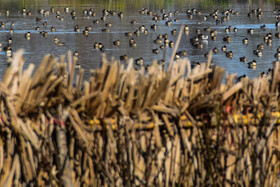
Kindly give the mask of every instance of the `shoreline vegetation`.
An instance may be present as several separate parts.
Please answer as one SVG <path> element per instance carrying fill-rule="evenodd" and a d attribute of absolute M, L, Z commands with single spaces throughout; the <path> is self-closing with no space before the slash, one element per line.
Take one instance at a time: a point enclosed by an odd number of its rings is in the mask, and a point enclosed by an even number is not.
<path fill-rule="evenodd" d="M 126 67 L 115 60 L 108 61 L 104 55 L 102 67 L 93 71 L 90 80 L 83 81 L 83 69 L 75 70 L 76 61 L 71 52 L 58 59 L 51 55 L 44 56 L 40 66 L 34 72 L 34 65 L 30 64 L 27 69 L 23 70 L 23 49 L 14 54 L 12 62 L 0 83 L 0 135 L 0 186 L 25 185 L 47 186 L 51 185 L 80 186 L 140 186 L 144 185 L 155 186 L 212 186 L 216 185 L 259 186 L 279 186 L 280 134 L 279 122 L 280 118 L 279 108 L 280 72 L 279 62 L 275 62 L 272 73 L 253 79 L 247 77 L 237 80 L 236 75 L 226 75 L 226 82 L 223 84 L 224 69 L 217 66 L 210 68 L 211 54 L 207 62 L 192 68 L 187 58 L 174 63 L 166 70 L 154 63 L 146 73 L 144 69 L 135 71 L 132 58 Z"/>

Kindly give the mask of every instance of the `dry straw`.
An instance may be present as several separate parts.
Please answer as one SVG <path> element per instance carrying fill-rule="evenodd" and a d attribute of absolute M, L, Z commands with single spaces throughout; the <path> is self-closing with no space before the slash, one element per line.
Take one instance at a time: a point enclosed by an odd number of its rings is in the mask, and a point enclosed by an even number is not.
<path fill-rule="evenodd" d="M 83 81 L 83 69 L 75 73 L 75 64 L 69 51 L 66 64 L 64 56 L 58 59 L 50 55 L 45 56 L 40 66 L 34 71 L 34 64 L 23 70 L 23 51 L 19 50 L 15 55 L 0 84 L 0 186 L 25 185 L 48 186 L 145 186 L 279 186 L 279 148 L 280 144 L 279 113 L 279 63 L 276 63 L 272 74 L 251 80 L 247 78 L 237 81 L 235 75 L 226 75 L 226 84 L 223 84 L 224 70 L 218 66 L 210 68 L 210 60 L 192 69 L 188 60 L 184 59 L 172 64 L 170 70 L 166 71 L 156 64 L 152 65 L 148 73 L 134 70 L 132 59 L 127 67 L 115 60 L 108 61 L 104 57 L 102 67 L 95 70 L 89 80 Z"/>

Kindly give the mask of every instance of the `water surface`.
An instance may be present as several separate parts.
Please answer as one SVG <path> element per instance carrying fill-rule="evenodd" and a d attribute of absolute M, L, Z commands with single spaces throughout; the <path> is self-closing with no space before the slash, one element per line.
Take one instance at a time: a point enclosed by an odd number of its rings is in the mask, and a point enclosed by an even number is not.
<path fill-rule="evenodd" d="M 4 24 L 4 28 L 0 28 L 0 41 L 3 47 L 7 46 L 9 37 L 13 39 L 11 46 L 14 51 L 21 48 L 25 48 L 25 54 L 26 66 L 30 63 L 39 64 L 45 54 L 53 54 L 57 56 L 65 55 L 68 50 L 80 52 L 78 61 L 85 70 L 86 77 L 89 77 L 89 70 L 99 67 L 101 62 L 102 53 L 106 54 L 108 58 L 114 58 L 120 61 L 120 56 L 125 55 L 134 59 L 141 57 L 144 59 L 144 66 L 149 65 L 155 60 L 165 59 L 168 62 L 174 49 L 166 46 L 164 50 L 159 49 L 159 44 L 153 42 L 159 34 L 168 34 L 169 40 L 175 42 L 181 25 L 187 25 L 191 28 L 188 34 L 183 34 L 178 51 L 186 50 L 188 58 L 193 62 L 203 62 L 207 60 L 205 54 L 217 46 L 219 52 L 213 55 L 213 63 L 223 67 L 230 73 L 236 73 L 240 75 L 246 74 L 250 77 L 257 77 L 260 72 L 267 71 L 272 65 L 272 61 L 277 60 L 274 56 L 280 43 L 280 39 L 274 37 L 275 33 L 279 32 L 275 26 L 277 12 L 278 6 L 277 2 L 271 1 L 233 1 L 229 2 L 219 1 L 186 1 L 182 0 L 168 1 L 143 1 L 139 2 L 118 0 L 114 1 L 48 1 L 44 0 L 36 1 L 26 1 L 18 0 L 8 1 L 0 0 L 0 9 L 2 13 L 0 19 Z M 203 42 L 203 49 L 198 49 L 193 47 L 189 40 L 197 35 L 196 30 L 200 29 L 203 34 L 209 35 L 209 32 L 203 30 L 208 27 L 218 30 L 217 41 L 212 41 L 209 36 L 209 40 Z M 166 13 L 178 11 L 178 15 L 169 16 L 169 20 L 172 20 L 171 26 L 166 26 L 166 20 L 154 21 L 151 16 L 138 13 L 144 8 L 162 16 L 160 10 L 164 8 Z M 218 20 L 221 20 L 222 12 L 229 8 L 238 11 L 239 15 L 230 14 L 230 20 L 217 24 L 215 19 L 208 15 L 216 9 L 219 9 Z M 1 76 L 7 67 L 7 56 L 3 49 L 0 53 L 0 74 Z M 139 36 L 134 35 L 130 37 L 124 33 L 137 31 L 142 24 L 148 29 L 148 36 L 141 32 Z M 247 63 L 240 62 L 239 57 L 246 56 L 248 61 L 257 60 L 257 69 L 249 69 Z M 264 43 L 264 48 L 262 57 L 258 57 L 252 53 L 260 43 Z M 259 18 L 255 15 L 248 17 L 248 12 L 256 8 L 261 8 L 263 16 Z M 100 19 L 103 16 L 102 9 L 115 10 L 117 15 L 107 15 L 105 22 Z M 192 19 L 186 14 L 186 10 L 194 8 L 201 12 L 201 15 L 194 14 Z M 263 39 L 266 33 L 272 33 L 272 45 L 267 45 Z M 233 51 L 233 56 L 231 59 L 226 57 L 225 53 L 221 51 L 221 46 L 227 46 L 227 51 Z M 97 16 L 87 16 L 83 15 L 83 10 L 88 10 L 92 8 Z M 95 42 L 104 44 L 104 52 L 93 48 Z M 229 26 L 236 27 L 239 31 L 226 33 L 225 28 Z M 60 41 L 65 43 L 65 46 L 59 46 L 54 43 L 54 37 L 58 37 Z M 85 36 L 82 31 L 89 25 L 93 29 L 89 31 L 89 35 Z M 136 47 L 130 47 L 129 42 L 129 38 L 134 38 L 137 45 Z M 105 24 L 111 22 L 110 32 L 102 32 L 102 29 L 106 28 Z M 23 15 L 21 10 L 25 8 L 33 14 L 31 16 Z M 60 11 L 60 16 L 65 19 L 62 21 L 56 18 L 56 11 Z M 49 15 L 44 16 L 37 10 L 50 11 Z M 72 19 L 70 12 L 75 10 L 77 14 L 76 19 Z M 244 45 L 241 40 L 246 37 L 249 39 L 248 45 Z M 74 25 L 78 25 L 82 32 L 74 32 Z M 227 36 L 231 37 L 230 43 L 224 42 L 223 38 Z M 254 28 L 254 35 L 246 33 L 249 28 Z M 29 41 L 25 37 L 26 32 L 31 32 L 31 37 Z M 48 31 L 48 38 L 41 35 L 41 31 Z M 114 40 L 120 40 L 120 46 L 113 45 Z M 155 23 L 158 29 L 153 30 L 149 27 Z M 155 55 L 152 51 L 157 48 L 160 52 Z M 122 11 L 124 15 L 121 19 L 117 14 Z M 177 35 L 172 35 L 171 31 L 177 29 Z M 259 27 L 265 23 L 266 29 L 264 30 Z M 36 22 L 36 17 L 41 18 L 42 22 Z M 137 23 L 134 25 L 129 22 L 135 19 Z M 69 12 L 64 11 L 64 7 L 69 7 Z M 94 24 L 93 20 L 99 20 L 99 24 Z M 51 32 L 51 27 L 55 28 L 56 32 Z M 37 27 L 41 27 L 39 32 L 34 29 Z M 51 6 L 55 9 L 54 13 L 51 12 Z M 11 29 L 15 30 L 13 34 L 9 33 Z M 47 26 L 42 25 L 46 20 Z M 9 9 L 9 16 L 5 13 Z M 204 16 L 209 18 L 205 21 Z M 14 23 L 13 27 L 10 23 Z"/>

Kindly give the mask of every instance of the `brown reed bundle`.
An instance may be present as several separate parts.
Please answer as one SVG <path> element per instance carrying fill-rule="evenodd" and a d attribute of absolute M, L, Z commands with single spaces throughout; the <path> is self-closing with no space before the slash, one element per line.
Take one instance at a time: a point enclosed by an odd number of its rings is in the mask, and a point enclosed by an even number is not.
<path fill-rule="evenodd" d="M 23 51 L 18 51 L 0 83 L 0 135 L 0 186 L 25 185 L 47 186 L 51 185 L 82 186 L 122 186 L 126 185 L 133 186 L 151 185 L 160 186 L 223 186 L 227 185 L 250 186 L 279 186 L 279 107 L 279 64 L 276 63 L 272 74 L 252 80 L 245 78 L 238 82 L 235 75 L 226 75 L 226 84 L 222 83 L 224 70 L 219 67 L 210 68 L 210 60 L 192 69 L 189 61 L 185 59 L 173 64 L 167 72 L 154 62 L 149 72 L 137 71 L 133 68 L 133 61 L 130 60 L 127 67 L 114 60 L 108 61 L 104 56 L 102 68 L 94 70 L 89 81 L 82 82 L 84 72 L 81 70 L 75 74 L 75 63 L 69 51 L 66 64 L 64 56 L 58 59 L 50 55 L 46 56 L 33 74 L 34 64 L 23 70 Z"/>

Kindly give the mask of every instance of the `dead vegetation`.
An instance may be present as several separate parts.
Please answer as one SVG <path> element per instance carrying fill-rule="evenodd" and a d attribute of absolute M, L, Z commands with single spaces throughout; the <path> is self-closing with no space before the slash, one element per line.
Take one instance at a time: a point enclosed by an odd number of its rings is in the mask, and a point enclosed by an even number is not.
<path fill-rule="evenodd" d="M 47 55 L 35 72 L 32 64 L 23 71 L 23 51 L 18 51 L 0 83 L 0 186 L 25 185 L 50 186 L 196 186 L 279 186 L 280 132 L 279 125 L 279 64 L 275 63 L 273 74 L 252 80 L 244 78 L 237 83 L 235 75 L 227 75 L 225 84 L 222 83 L 224 71 L 221 67 L 209 68 L 210 61 L 192 69 L 187 59 L 173 64 L 167 72 L 155 63 L 145 75 L 143 68 L 139 71 L 134 70 L 132 60 L 125 66 L 114 60 L 108 62 L 104 57 L 102 67 L 95 70 L 88 81 L 82 81 L 84 70 L 75 71 L 75 63 L 70 52 L 65 60 L 64 56 L 59 59 Z"/>

